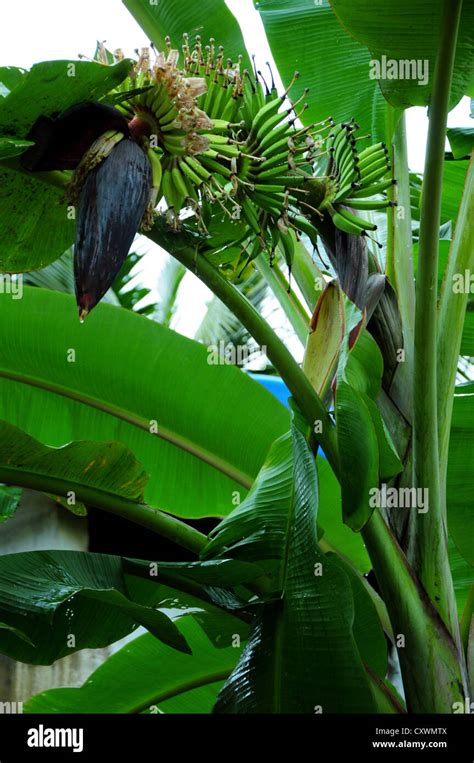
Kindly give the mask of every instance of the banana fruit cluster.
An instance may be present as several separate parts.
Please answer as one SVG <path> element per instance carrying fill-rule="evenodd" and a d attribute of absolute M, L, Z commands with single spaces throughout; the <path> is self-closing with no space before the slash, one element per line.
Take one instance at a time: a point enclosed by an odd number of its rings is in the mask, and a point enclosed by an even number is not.
<path fill-rule="evenodd" d="M 392 204 L 385 194 L 392 184 L 388 150 L 382 142 L 359 150 L 356 123 L 335 124 L 331 117 L 319 123 L 302 126 L 300 119 L 306 108 L 307 89 L 295 103 L 290 100 L 290 92 L 299 75 L 296 71 L 289 88 L 279 96 L 269 66 L 268 84 L 260 71 L 243 69 L 241 58 L 236 62 L 224 58 L 224 50 L 211 39 L 205 47 L 198 36 L 192 48 L 186 34 L 182 46 L 183 68 L 178 67 L 180 55 L 167 37 L 165 53 L 143 48 L 131 75 L 106 98 L 116 108 L 104 107 L 123 120 L 94 140 L 76 167 L 69 191 L 70 199 L 79 200 L 84 219 L 92 214 L 84 201 L 90 190 L 89 177 L 98 178 L 105 205 L 108 193 L 101 178 L 109 180 L 111 167 L 126 179 L 127 168 L 118 169 L 117 158 L 123 155 L 147 185 L 145 192 L 148 202 L 141 214 L 141 230 L 152 227 L 156 207 L 164 200 L 167 220 L 172 229 L 179 229 L 183 210 L 191 209 L 200 230 L 206 234 L 210 209 L 228 217 L 236 235 L 221 248 L 237 253 L 234 277 L 250 273 L 260 252 L 267 251 L 272 261 L 277 246 L 285 257 L 290 275 L 297 238 L 304 233 L 316 247 L 320 223 L 329 219 L 343 232 L 365 236 L 377 226 L 357 213 L 386 208 Z M 78 294 L 82 294 L 80 308 L 86 311 L 94 304 L 83 270 L 79 269 Z M 136 211 L 142 211 L 143 197 L 140 192 L 127 217 L 135 224 Z M 131 147 L 132 142 L 148 164 L 145 173 Z M 327 158 L 325 175 L 318 177 L 318 169 Z M 112 257 L 114 268 L 124 253 Z M 105 218 L 95 201 L 93 211 Z M 115 52 L 115 61 L 124 57 L 120 50 Z M 83 251 L 81 262 L 89 259 Z"/>
<path fill-rule="evenodd" d="M 346 233 L 363 234 L 376 228 L 375 224 L 358 215 L 357 211 L 382 209 L 392 204 L 383 194 L 392 184 L 387 148 L 380 143 L 358 151 L 357 125 L 353 122 L 335 125 L 331 118 L 317 125 L 300 126 L 299 120 L 308 105 L 296 110 L 308 91 L 294 104 L 288 96 L 298 74 L 283 95 L 278 95 L 270 69 L 270 85 L 266 82 L 261 72 L 242 69 L 242 61 L 231 62 L 212 38 L 205 47 L 198 36 L 192 48 L 188 36 L 184 34 L 182 70 L 178 68 L 179 53 L 166 38 L 167 51 L 156 55 L 154 64 L 150 64 L 150 50 L 143 49 L 130 82 L 123 84 L 124 100 L 117 106 L 128 119 L 131 133 L 145 148 L 152 167 L 153 184 L 150 206 L 151 211 L 163 197 L 167 206 L 168 221 L 175 228 L 179 227 L 180 212 L 189 206 L 199 219 L 204 201 L 216 206 L 233 220 L 244 220 L 246 227 L 239 240 L 251 261 L 264 248 L 272 254 L 279 245 L 290 265 L 293 258 L 295 234 L 306 233 L 314 244 L 318 235 L 318 217 L 329 214 L 334 224 Z M 323 192 L 316 200 L 312 186 L 316 160 L 326 154 L 328 159 Z M 150 209 L 145 226 L 153 223 Z"/>
<path fill-rule="evenodd" d="M 387 176 L 391 170 L 388 150 L 385 144 L 380 142 L 358 152 L 356 133 L 359 127 L 352 121 L 347 124 L 337 124 L 328 137 L 327 146 L 329 157 L 327 173 L 334 185 L 319 208 L 327 208 L 335 225 L 347 233 L 355 235 L 376 230 L 376 225 L 351 212 L 348 208 L 364 211 L 384 209 L 395 204 L 385 196 L 381 199 L 372 197 L 383 195 L 396 181 Z"/>
<path fill-rule="evenodd" d="M 295 124 L 306 107 L 296 114 L 298 103 L 292 104 L 288 98 L 289 89 L 281 96 L 277 93 L 272 75 L 269 87 L 259 72 L 240 72 L 240 64 L 236 67 L 224 66 L 222 49 L 216 54 L 213 45 L 209 46 L 204 59 L 199 40 L 193 53 L 185 46 L 185 65 L 188 71 L 200 74 L 208 83 L 208 92 L 202 109 L 209 109 L 215 124 L 214 132 L 220 132 L 219 138 L 210 139 L 210 147 L 199 156 L 200 162 L 209 170 L 218 174 L 213 183 L 219 183 L 216 198 L 232 219 L 244 219 L 247 225 L 246 235 L 250 240 L 246 247 L 248 255 L 247 262 L 252 261 L 262 249 L 269 249 L 272 256 L 276 246 L 280 245 L 290 267 L 294 253 L 294 237 L 290 230 L 309 232 L 316 239 L 317 231 L 309 220 L 301 214 L 299 204 L 304 205 L 308 191 L 304 189 L 305 181 L 312 175 L 313 159 L 318 153 L 315 125 L 299 128 Z M 320 126 L 322 130 L 331 126 L 331 119 Z"/>

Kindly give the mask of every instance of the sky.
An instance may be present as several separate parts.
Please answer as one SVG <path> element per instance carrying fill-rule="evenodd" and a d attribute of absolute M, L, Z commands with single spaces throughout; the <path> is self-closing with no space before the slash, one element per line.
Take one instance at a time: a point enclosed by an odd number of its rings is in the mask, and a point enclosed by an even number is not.
<path fill-rule="evenodd" d="M 22 0 L 15 3 L 8 3 L 8 10 L 3 9 L 0 31 L 0 66 L 17 66 L 28 68 L 36 62 L 51 59 L 73 59 L 79 55 L 93 56 L 96 40 L 105 41 L 109 49 L 122 48 L 127 56 L 133 56 L 134 49 L 148 45 L 149 40 L 120 0 Z M 259 66 L 272 59 L 260 16 L 254 8 L 251 0 L 225 0 L 239 20 L 248 50 L 256 53 Z M 182 302 L 193 306 L 189 311 L 180 310 L 176 329 L 190 336 L 205 314 L 209 291 L 190 273 L 182 285 Z M 423 168 L 427 128 L 426 109 L 412 108 L 407 111 L 408 152 L 410 169 L 421 172 Z M 147 286 L 157 280 L 164 261 L 153 244 L 141 236 L 136 251 L 150 251 L 146 258 Z M 469 99 L 465 97 L 449 115 L 449 126 L 474 126 L 469 116 Z M 176 0 L 183 3 L 192 0 Z"/>

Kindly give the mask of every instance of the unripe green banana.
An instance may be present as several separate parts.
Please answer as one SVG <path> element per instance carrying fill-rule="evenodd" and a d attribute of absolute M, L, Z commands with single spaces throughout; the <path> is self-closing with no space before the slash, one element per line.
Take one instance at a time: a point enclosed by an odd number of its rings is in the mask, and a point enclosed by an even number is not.
<path fill-rule="evenodd" d="M 307 218 L 302 215 L 293 215 L 289 217 L 290 222 L 299 230 L 304 233 L 308 236 L 313 246 L 317 245 L 318 233 L 317 229 L 315 227 Z"/>
<path fill-rule="evenodd" d="M 287 266 L 288 266 L 290 275 L 291 275 L 295 252 L 295 246 L 293 234 L 289 230 L 286 234 L 280 230 L 280 248 L 282 248 Z"/>
<path fill-rule="evenodd" d="M 274 195 L 271 198 L 254 190 L 250 195 L 253 201 L 259 206 L 266 211 L 269 212 L 274 216 L 278 218 L 280 215 L 284 205 L 284 198 L 279 198 Z"/>
<path fill-rule="evenodd" d="M 338 228 L 344 232 L 353 235 L 361 235 L 365 229 L 359 225 L 357 225 L 352 222 L 348 220 L 338 212 L 334 212 L 331 216 L 334 224 Z"/>
<path fill-rule="evenodd" d="M 373 155 L 376 151 L 382 150 L 386 151 L 386 144 L 382 142 L 379 142 L 368 147 L 360 152 L 359 153 L 359 158 L 361 162 Z"/>
<path fill-rule="evenodd" d="M 209 180 L 212 174 L 207 170 L 203 166 L 199 160 L 194 157 L 190 156 L 185 156 L 184 161 L 189 167 L 193 171 L 205 181 Z"/>
<path fill-rule="evenodd" d="M 264 152 L 265 159 L 268 161 L 274 158 L 284 151 L 287 156 L 290 152 L 288 141 L 289 136 L 285 136 L 277 141 L 265 147 Z M 260 146 L 261 152 L 262 150 L 262 146 Z"/>
<path fill-rule="evenodd" d="M 369 230 L 373 231 L 377 230 L 377 225 L 368 221 L 364 220 L 358 216 L 353 214 L 349 210 L 344 207 L 339 207 L 338 212 L 343 218 L 357 226 L 359 226 L 365 230 Z"/>
<path fill-rule="evenodd" d="M 396 185 L 396 181 L 390 179 L 385 181 L 377 183 L 367 186 L 364 185 L 360 190 L 355 191 L 351 194 L 352 198 L 364 198 L 382 193 L 389 189 L 392 185 Z"/>
<path fill-rule="evenodd" d="M 226 178 L 232 178 L 232 173 L 230 169 L 211 158 L 206 156 L 203 153 L 202 158 L 202 162 L 206 168 L 215 172 Z"/>
<path fill-rule="evenodd" d="M 160 190 L 163 172 L 161 163 L 160 159 L 155 150 L 151 148 L 147 150 L 147 155 L 150 162 L 151 167 L 152 171 L 152 187 L 157 190 L 157 198 Z"/>
<path fill-rule="evenodd" d="M 286 136 L 290 137 L 292 128 L 289 122 L 285 121 L 283 124 L 275 128 L 269 133 L 264 137 L 259 146 L 260 151 L 266 156 L 268 155 L 265 152 L 266 148 L 270 146 L 275 144 Z"/>
<path fill-rule="evenodd" d="M 213 129 L 216 130 L 228 131 L 229 129 L 230 123 L 228 120 L 224 119 L 212 119 Z"/>
<path fill-rule="evenodd" d="M 201 186 L 204 181 L 204 179 L 198 175 L 194 171 L 187 163 L 184 158 L 181 165 L 181 170 L 183 175 L 187 176 L 192 184 L 197 188 Z"/>
<path fill-rule="evenodd" d="M 344 201 L 345 204 L 357 210 L 376 210 L 383 209 L 389 207 L 394 206 L 394 203 L 386 199 L 383 200 L 373 199 L 346 198 Z"/>
<path fill-rule="evenodd" d="M 262 175 L 267 172 L 271 172 L 280 167 L 288 168 L 289 164 L 288 160 L 291 152 L 287 151 L 278 154 L 272 158 L 267 159 L 263 162 L 259 164 L 259 174 Z"/>
<path fill-rule="evenodd" d="M 249 198 L 245 197 L 240 203 L 244 216 L 252 230 L 258 235 L 260 236 L 261 230 L 256 210 Z"/>
<path fill-rule="evenodd" d="M 385 158 L 379 158 L 372 163 L 360 169 L 361 175 L 361 182 L 365 182 L 366 178 L 375 172 L 382 169 L 386 173 L 390 167 Z"/>
<path fill-rule="evenodd" d="M 285 186 L 283 185 L 265 184 L 257 183 L 253 185 L 257 192 L 268 194 L 283 194 L 284 196 L 285 190 Z"/>
<path fill-rule="evenodd" d="M 367 157 L 364 161 L 360 161 L 358 165 L 361 174 L 366 174 L 373 170 L 369 169 L 379 162 L 384 162 L 387 166 L 389 163 L 387 156 L 381 148 L 379 151 L 375 152 L 369 157 Z"/>
<path fill-rule="evenodd" d="M 183 202 L 187 195 L 187 187 L 182 174 L 180 170 L 179 164 L 172 167 L 171 172 L 172 179 L 177 193 L 177 198 L 181 198 L 181 204 L 179 208 L 181 208 Z"/>
<path fill-rule="evenodd" d="M 384 177 L 391 168 L 392 167 L 386 165 L 380 167 L 369 174 L 362 177 L 361 182 L 361 188 L 366 188 L 375 183 L 379 180 Z"/>
<path fill-rule="evenodd" d="M 211 156 L 210 152 L 215 152 L 215 154 L 228 158 L 237 158 L 240 156 L 240 152 L 236 146 L 230 145 L 210 143 L 208 151 L 202 153 Z"/>
<path fill-rule="evenodd" d="M 257 112 L 253 120 L 250 136 L 250 140 L 257 136 L 260 130 L 272 116 L 273 118 L 279 110 L 282 104 L 282 100 L 280 97 L 276 97 L 265 103 Z"/>

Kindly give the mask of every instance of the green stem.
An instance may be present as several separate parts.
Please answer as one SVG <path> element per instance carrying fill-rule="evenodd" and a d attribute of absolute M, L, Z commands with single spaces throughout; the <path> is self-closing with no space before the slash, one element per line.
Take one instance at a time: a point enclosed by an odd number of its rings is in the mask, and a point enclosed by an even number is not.
<path fill-rule="evenodd" d="M 387 231 L 386 254 L 386 274 L 394 286 L 395 284 L 395 241 L 396 227 L 395 212 L 393 208 L 387 208 Z M 393 136 L 395 131 L 394 110 L 392 106 L 388 104 L 386 107 L 386 132 L 388 136 Z M 394 172 L 395 153 L 392 137 L 391 153 L 392 171 L 392 177 L 396 176 Z M 394 193 L 388 190 L 387 195 L 394 201 Z"/>
<path fill-rule="evenodd" d="M 279 273 L 276 263 L 271 267 L 268 261 L 268 256 L 266 252 L 262 252 L 258 257 L 256 261 L 257 267 L 259 271 L 268 283 L 280 305 L 284 311 L 295 332 L 303 346 L 305 346 L 309 330 L 309 316 L 305 315 L 303 308 L 293 293 L 289 294 L 284 284 L 279 277 Z"/>
<path fill-rule="evenodd" d="M 465 603 L 461 621 L 461 638 L 464 650 L 467 656 L 469 641 L 470 631 L 473 620 L 474 606 L 474 583 L 471 583 L 468 595 Z M 474 675 L 470 679 L 474 681 Z"/>
<path fill-rule="evenodd" d="M 0 378 L 4 378 L 33 387 L 46 390 L 59 396 L 78 401 L 88 406 L 104 412 L 150 433 L 150 421 L 135 413 L 124 408 L 90 396 L 82 392 L 55 383 L 50 380 L 41 379 L 21 373 L 15 373 L 5 369 L 0 369 Z M 186 438 L 173 430 L 160 425 L 154 436 L 172 444 L 184 451 L 189 453 L 216 469 L 247 489 L 253 484 L 253 477 L 243 472 L 216 454 L 206 450 L 201 446 Z"/>
<path fill-rule="evenodd" d="M 417 514 L 412 551 L 413 564 L 425 589 L 451 632 L 455 634 L 458 627 L 453 588 L 447 554 L 446 529 L 442 513 L 438 440 L 437 395 L 437 300 L 438 246 L 445 139 L 450 92 L 462 0 L 445 0 L 441 25 L 441 38 L 436 62 L 429 125 L 422 198 L 418 273 L 416 287 L 415 350 L 413 387 L 414 393 L 414 487 L 428 490 L 429 510 L 424 514 Z"/>
<path fill-rule="evenodd" d="M 466 177 L 464 189 L 453 238 L 450 249 L 447 267 L 444 275 L 438 311 L 438 415 L 441 482 L 445 485 L 453 404 L 453 395 L 464 322 L 469 294 L 466 289 L 463 293 L 454 293 L 453 288 L 453 280 L 456 274 L 464 275 L 465 271 L 471 271 L 474 266 L 474 227 L 471 222 L 474 218 L 474 161 L 471 157 Z"/>
<path fill-rule="evenodd" d="M 398 207 L 389 209 L 388 219 L 392 245 L 387 249 L 387 274 L 397 294 L 399 308 L 403 329 L 405 360 L 400 369 L 404 378 L 397 381 L 404 389 L 404 396 L 409 398 L 405 404 L 405 411 L 410 413 L 410 420 L 412 409 L 412 391 L 408 380 L 413 379 L 413 367 L 415 308 L 415 286 L 412 247 L 412 241 L 409 172 L 407 150 L 405 115 L 402 114 L 395 129 L 392 142 L 393 162 L 392 176 L 397 179 L 397 187 L 393 186 L 389 194 L 392 200 L 398 203 Z"/>
<path fill-rule="evenodd" d="M 394 233 L 395 238 L 392 259 L 387 262 L 387 274 L 396 289 L 399 301 L 400 311 L 407 336 L 406 341 L 413 344 L 415 315 L 415 286 L 412 247 L 411 211 L 409 173 L 405 116 L 403 113 L 394 131 L 393 142 L 393 166 L 392 177 L 397 179 L 397 186 L 393 186 L 392 195 L 399 206 L 391 209 L 394 214 L 396 223 Z M 403 216 L 398 215 L 402 210 Z"/>
<path fill-rule="evenodd" d="M 460 665 L 458 651 L 450 635 L 425 592 L 418 582 L 395 537 L 377 509 L 361 532 L 374 568 L 375 573 L 388 609 L 396 640 L 409 712 L 420 713 L 452 713 L 454 702 L 463 702 L 467 686 L 466 678 Z"/>
<path fill-rule="evenodd" d="M 265 347 L 269 358 L 286 384 L 312 429 L 316 421 L 322 421 L 322 431 L 317 437 L 336 475 L 338 470 L 337 447 L 334 426 L 324 405 L 312 387 L 309 381 L 289 351 L 268 324 L 246 298 L 203 256 L 198 256 L 191 247 L 173 247 L 169 235 L 164 242 L 156 225 L 147 235 L 152 241 L 162 246 L 199 277 L 222 302 L 228 307 L 247 329 L 261 347 Z"/>
<path fill-rule="evenodd" d="M 320 549 L 325 553 L 334 553 L 344 561 L 350 568 L 360 581 L 371 598 L 378 615 L 380 622 L 385 633 L 393 644 L 395 641 L 393 630 L 385 603 L 366 578 L 352 561 L 335 546 L 326 541 L 323 536 L 318 542 Z"/>
<path fill-rule="evenodd" d="M 371 669 L 369 665 L 363 664 L 368 677 L 377 707 L 377 714 L 383 714 L 394 713 L 405 714 L 406 711 L 399 699 L 383 680 Z"/>
<path fill-rule="evenodd" d="M 198 554 L 207 542 L 206 536 L 172 516 L 159 510 L 104 491 L 97 488 L 67 481 L 50 475 L 35 473 L 27 473 L 17 468 L 0 465 L 0 482 L 10 484 L 56 495 L 67 496 L 72 490 L 78 502 L 85 503 L 140 525 L 164 537 L 181 546 Z"/>

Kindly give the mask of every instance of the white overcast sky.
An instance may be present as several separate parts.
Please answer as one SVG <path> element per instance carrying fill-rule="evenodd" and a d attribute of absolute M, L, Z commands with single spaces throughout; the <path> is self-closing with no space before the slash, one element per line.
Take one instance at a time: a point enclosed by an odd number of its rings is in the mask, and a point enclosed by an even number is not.
<path fill-rule="evenodd" d="M 120 0 L 20 0 L 3 4 L 0 32 L 0 66 L 12 65 L 28 68 L 36 62 L 51 59 L 73 59 L 79 54 L 92 55 L 95 48 L 96 40 L 105 40 L 110 50 L 121 46 L 127 55 L 133 55 L 134 49 L 148 44 L 148 39 Z M 227 4 L 239 19 L 249 51 L 257 53 L 259 65 L 263 67 L 265 61 L 272 59 L 259 14 L 254 9 L 252 0 L 227 0 Z M 407 111 L 409 161 L 411 170 L 419 171 L 423 169 L 427 124 L 426 109 L 414 108 Z M 177 325 L 178 330 L 189 335 L 204 313 L 207 290 L 191 275 L 185 284 L 184 297 L 188 288 L 195 308 L 192 316 L 183 316 L 181 325 Z M 474 126 L 469 117 L 469 99 L 464 98 L 449 116 L 449 126 Z M 147 266 L 147 277 L 149 267 L 159 267 L 156 256 Z M 191 2 L 191 0 L 176 0 L 176 2 Z"/>

